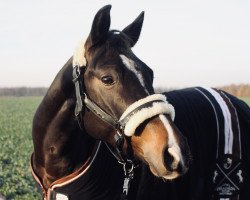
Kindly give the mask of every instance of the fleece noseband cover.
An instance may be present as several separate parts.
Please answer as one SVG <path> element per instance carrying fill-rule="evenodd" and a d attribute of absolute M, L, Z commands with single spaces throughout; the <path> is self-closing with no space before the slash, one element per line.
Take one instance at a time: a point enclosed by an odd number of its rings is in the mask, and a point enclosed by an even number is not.
<path fill-rule="evenodd" d="M 124 134 L 127 136 L 132 136 L 135 132 L 136 128 L 146 120 L 160 114 L 166 114 L 170 115 L 171 119 L 174 120 L 175 116 L 175 111 L 173 106 L 167 102 L 166 98 L 167 97 L 161 94 L 153 94 L 137 101 L 130 105 L 125 111 L 120 118 L 119 121 L 122 125 L 124 120 L 125 120 L 124 127 Z"/>

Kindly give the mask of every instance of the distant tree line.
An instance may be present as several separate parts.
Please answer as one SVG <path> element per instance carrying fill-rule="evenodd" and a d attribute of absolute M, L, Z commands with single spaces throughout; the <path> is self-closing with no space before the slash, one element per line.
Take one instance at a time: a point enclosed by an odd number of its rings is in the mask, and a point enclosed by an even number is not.
<path fill-rule="evenodd" d="M 46 93 L 48 88 L 44 87 L 16 87 L 10 88 L 4 87 L 6 88 L 0 88 L 0 96 L 18 96 L 16 97 L 23 96 L 44 96 Z"/>
<path fill-rule="evenodd" d="M 235 84 L 231 84 L 231 85 L 220 87 L 218 88 L 221 89 L 235 96 L 240 97 L 250 97 L 250 84 L 241 84 L 237 85 Z"/>
<path fill-rule="evenodd" d="M 235 85 L 237 84 L 233 84 L 229 85 L 220 87 L 216 87 L 216 88 L 221 89 L 235 96 L 240 97 L 250 97 L 250 84 L 241 84 Z M 158 87 L 156 88 L 155 89 L 156 93 L 160 93 L 169 91 L 174 90 L 179 88 L 168 88 Z"/>

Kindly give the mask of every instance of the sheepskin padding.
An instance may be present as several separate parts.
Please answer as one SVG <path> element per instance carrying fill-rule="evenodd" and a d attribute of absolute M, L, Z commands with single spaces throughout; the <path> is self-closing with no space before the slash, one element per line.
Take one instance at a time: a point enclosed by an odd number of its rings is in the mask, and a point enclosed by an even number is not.
<path fill-rule="evenodd" d="M 153 94 L 137 101 L 128 107 L 121 117 L 119 121 L 123 120 L 128 114 L 140 106 L 148 102 L 160 100 L 160 102 L 154 102 L 151 107 L 143 108 L 132 115 L 128 122 L 126 124 L 124 130 L 124 134 L 128 136 L 132 136 L 134 134 L 137 127 L 146 120 L 157 115 L 162 114 L 169 114 L 172 120 L 174 120 L 175 115 L 175 111 L 173 106 L 167 102 L 166 98 L 167 97 L 161 94 Z"/>
<path fill-rule="evenodd" d="M 81 40 L 78 44 L 73 55 L 73 62 L 72 60 L 73 67 L 77 66 L 81 67 L 85 67 L 87 62 L 86 63 L 85 53 L 85 49 L 84 44 L 85 46 L 85 40 Z"/>

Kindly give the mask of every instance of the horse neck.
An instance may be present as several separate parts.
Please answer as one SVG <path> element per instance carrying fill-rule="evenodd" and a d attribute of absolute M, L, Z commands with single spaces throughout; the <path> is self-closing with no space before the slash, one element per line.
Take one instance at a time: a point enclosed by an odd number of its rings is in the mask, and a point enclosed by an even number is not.
<path fill-rule="evenodd" d="M 37 110 L 33 120 L 33 128 L 32 133 L 34 146 L 33 163 L 34 170 L 42 180 L 42 182 L 46 188 L 54 181 L 71 173 L 78 169 L 87 159 L 95 142 L 86 135 L 79 127 L 74 115 L 75 99 L 74 91 L 74 86 L 72 82 L 72 63 L 70 59 L 60 71 L 53 82 Z"/>

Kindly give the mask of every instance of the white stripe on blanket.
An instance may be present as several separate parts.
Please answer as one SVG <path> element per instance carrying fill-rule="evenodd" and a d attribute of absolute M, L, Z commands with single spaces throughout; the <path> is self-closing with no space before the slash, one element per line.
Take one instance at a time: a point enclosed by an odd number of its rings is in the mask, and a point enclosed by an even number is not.
<path fill-rule="evenodd" d="M 224 118 L 224 128 L 225 140 L 224 153 L 227 154 L 232 154 L 233 146 L 233 134 L 232 127 L 231 114 L 227 106 L 227 105 L 223 99 L 216 91 L 211 88 L 206 87 L 203 89 L 205 89 L 212 94 L 221 107 Z"/>

